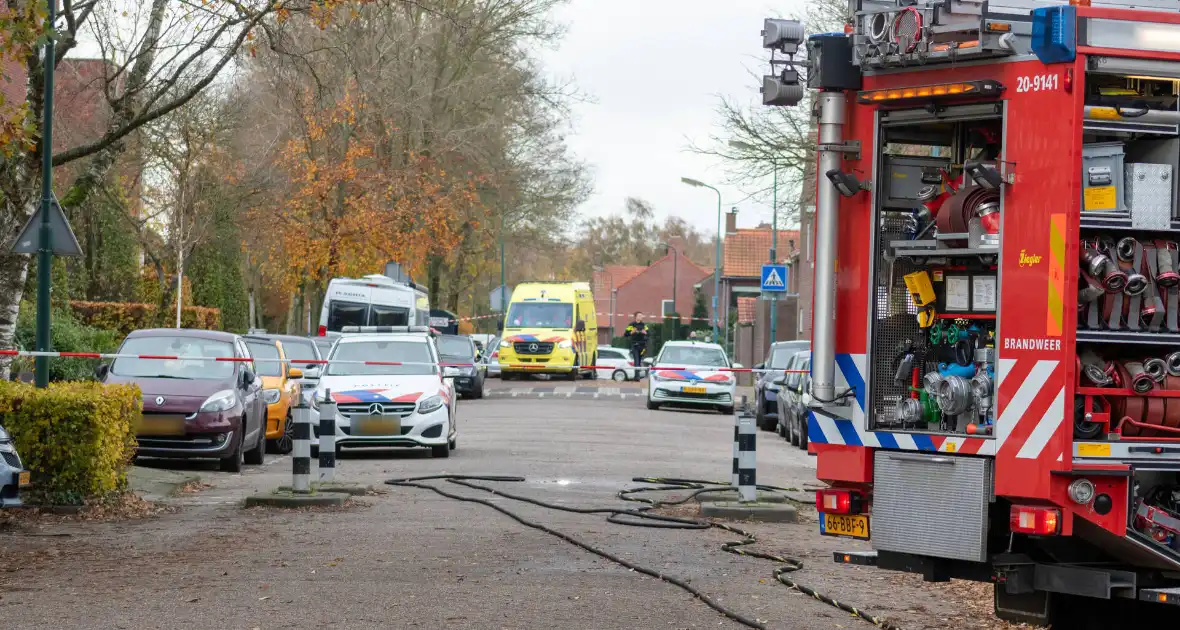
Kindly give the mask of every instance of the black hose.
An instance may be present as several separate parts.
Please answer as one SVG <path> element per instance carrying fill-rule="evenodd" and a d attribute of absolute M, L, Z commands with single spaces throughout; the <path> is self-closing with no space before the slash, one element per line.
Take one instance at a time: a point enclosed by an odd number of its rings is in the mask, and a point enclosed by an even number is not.
<path fill-rule="evenodd" d="M 787 574 L 803 569 L 803 562 L 798 559 L 743 549 L 758 542 L 753 533 L 719 522 L 650 514 L 650 510 L 663 506 L 683 504 L 703 494 L 731 490 L 729 484 L 714 481 L 672 478 L 638 477 L 631 481 L 659 485 L 621 490 L 617 495 L 620 500 L 644 503 L 644 507 L 628 510 L 613 508 L 578 508 L 550 503 L 498 490 L 472 481 L 523 482 L 526 478 L 513 476 L 450 475 L 444 474 L 387 480 L 387 485 L 427 489 L 450 499 L 485 505 L 528 527 L 542 531 L 627 568 L 674 585 L 688 592 L 722 615 L 750 628 L 765 629 L 766 625 L 727 608 L 681 578 L 642 566 L 593 546 L 570 535 L 529 520 L 491 501 L 452 493 L 423 481 L 440 480 L 548 509 L 581 514 L 608 514 L 608 522 L 630 526 L 670 529 L 721 529 L 742 536 L 742 540 L 726 542 L 721 546 L 724 551 L 742 556 L 769 560 L 782 564 L 772 574 L 780 583 L 868 622 L 884 630 L 901 630 L 900 626 L 862 611 L 855 607 L 831 598 L 788 578 Z M 676 500 L 664 501 L 634 496 L 638 493 L 672 491 L 692 490 L 689 495 Z M 766 491 L 789 491 L 775 486 L 759 485 L 758 489 Z"/>

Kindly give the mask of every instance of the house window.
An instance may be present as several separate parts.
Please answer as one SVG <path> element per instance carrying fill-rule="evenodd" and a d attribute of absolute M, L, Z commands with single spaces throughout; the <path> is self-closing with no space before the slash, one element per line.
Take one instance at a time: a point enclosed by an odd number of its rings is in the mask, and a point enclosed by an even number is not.
<path fill-rule="evenodd" d="M 661 300 L 661 313 L 664 318 L 668 317 L 675 313 L 674 301 L 669 299 Z"/>

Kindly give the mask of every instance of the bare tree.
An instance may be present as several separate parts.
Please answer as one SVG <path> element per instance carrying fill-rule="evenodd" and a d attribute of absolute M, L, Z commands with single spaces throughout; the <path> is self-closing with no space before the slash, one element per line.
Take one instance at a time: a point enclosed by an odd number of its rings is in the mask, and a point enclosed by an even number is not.
<path fill-rule="evenodd" d="M 781 224 L 793 224 L 808 204 L 805 181 L 806 174 L 813 174 L 816 142 L 813 113 L 814 97 L 809 93 L 805 100 L 795 107 L 767 107 L 760 104 L 749 106 L 729 98 L 722 98 L 717 110 L 719 130 L 702 143 L 693 145 L 691 149 L 696 152 L 721 158 L 725 161 L 729 183 L 738 186 L 751 197 L 769 205 L 773 196 L 772 175 L 777 164 L 778 171 L 777 212 Z M 809 33 L 840 31 L 848 19 L 848 6 L 845 0 L 818 0 L 809 4 L 800 18 Z M 757 81 L 761 78 L 751 74 L 752 80 Z"/>

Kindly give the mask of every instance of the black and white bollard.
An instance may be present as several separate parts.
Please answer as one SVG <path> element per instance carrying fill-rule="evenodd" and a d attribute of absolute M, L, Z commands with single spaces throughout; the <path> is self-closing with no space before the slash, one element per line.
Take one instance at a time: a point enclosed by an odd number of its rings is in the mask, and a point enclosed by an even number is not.
<path fill-rule="evenodd" d="M 303 494 L 310 493 L 311 451 L 312 427 L 309 406 L 301 399 L 293 409 L 292 417 L 293 423 L 293 436 L 292 469 L 293 475 L 292 488 L 293 492 Z"/>
<path fill-rule="evenodd" d="M 732 469 L 731 484 L 734 489 L 738 489 L 739 485 L 739 420 L 743 410 L 739 407 L 735 409 L 734 418 L 733 446 L 732 451 Z"/>
<path fill-rule="evenodd" d="M 755 415 L 743 404 L 736 415 L 737 423 L 737 432 L 735 465 L 737 469 L 737 484 L 740 502 L 757 502 L 756 463 L 756 445 L 757 423 Z"/>
<path fill-rule="evenodd" d="M 325 391 L 325 400 L 320 403 L 319 438 L 319 451 L 318 455 L 319 471 L 318 482 L 323 483 L 332 483 L 334 478 L 336 458 L 335 437 L 337 405 L 332 398 L 330 389 Z"/>

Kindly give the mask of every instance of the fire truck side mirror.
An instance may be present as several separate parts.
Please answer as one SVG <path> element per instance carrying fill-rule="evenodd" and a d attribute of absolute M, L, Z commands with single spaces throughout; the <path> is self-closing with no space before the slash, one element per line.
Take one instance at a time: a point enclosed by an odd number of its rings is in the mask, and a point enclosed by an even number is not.
<path fill-rule="evenodd" d="M 846 173 L 837 169 L 833 169 L 826 172 L 826 176 L 832 183 L 841 195 L 847 197 L 852 197 L 862 190 L 868 190 L 870 182 L 861 182 L 853 173 Z"/>

